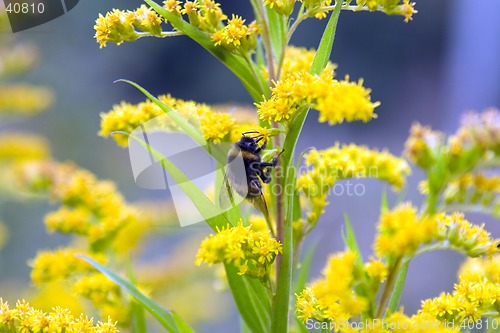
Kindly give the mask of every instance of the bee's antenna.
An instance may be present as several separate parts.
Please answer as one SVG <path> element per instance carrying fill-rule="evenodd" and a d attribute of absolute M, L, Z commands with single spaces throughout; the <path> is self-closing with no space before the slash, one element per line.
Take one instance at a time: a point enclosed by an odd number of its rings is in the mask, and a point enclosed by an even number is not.
<path fill-rule="evenodd" d="M 248 132 L 243 132 L 242 135 L 245 136 L 247 134 L 260 134 L 259 136 L 263 135 L 261 134 L 257 131 L 246 131 Z"/>

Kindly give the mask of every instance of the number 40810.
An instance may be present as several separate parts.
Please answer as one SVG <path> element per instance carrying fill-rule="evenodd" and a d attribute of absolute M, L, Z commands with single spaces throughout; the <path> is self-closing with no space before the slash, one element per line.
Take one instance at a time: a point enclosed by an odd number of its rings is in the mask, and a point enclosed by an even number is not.
<path fill-rule="evenodd" d="M 9 3 L 7 7 L 6 6 L 6 10 L 10 15 L 11 13 L 18 14 L 42 14 L 44 11 L 44 4 L 41 2 L 37 4 L 33 3 Z"/>

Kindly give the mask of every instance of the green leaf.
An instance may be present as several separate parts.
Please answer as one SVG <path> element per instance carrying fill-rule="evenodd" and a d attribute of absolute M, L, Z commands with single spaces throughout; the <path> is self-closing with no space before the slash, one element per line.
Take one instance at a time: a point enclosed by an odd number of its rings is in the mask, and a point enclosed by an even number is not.
<path fill-rule="evenodd" d="M 176 29 L 182 32 L 199 44 L 223 63 L 239 78 L 254 100 L 255 101 L 261 101 L 264 92 L 260 90 L 259 79 L 254 76 L 254 74 L 248 64 L 243 57 L 235 55 L 225 50 L 221 47 L 216 47 L 213 43 L 208 34 L 194 27 L 180 17 L 174 14 L 169 12 L 159 4 L 151 0 L 144 0 L 149 5 L 160 15 L 165 19 Z"/>
<path fill-rule="evenodd" d="M 238 270 L 231 264 L 225 264 L 227 278 L 234 299 L 239 312 L 247 327 L 249 329 L 254 333 L 266 333 L 270 332 L 271 313 L 271 304 L 267 291 L 260 281 L 243 275 L 238 275 Z"/>
<path fill-rule="evenodd" d="M 338 0 L 336 4 L 335 8 L 331 16 L 323 34 L 315 57 L 310 70 L 311 74 L 315 74 L 319 75 L 328 63 L 331 53 L 335 36 L 336 30 L 341 9 L 343 1 Z"/>
<path fill-rule="evenodd" d="M 296 171 L 295 166 L 290 165 L 287 170 L 284 189 L 291 189 L 291 193 L 285 193 L 285 213 L 286 211 L 283 239 L 283 250 L 281 264 L 278 277 L 274 308 L 272 322 L 272 333 L 288 333 L 290 309 L 290 298 L 292 291 L 293 267 L 293 224 L 295 189 Z"/>
<path fill-rule="evenodd" d="M 386 314 L 389 314 L 393 312 L 397 311 L 403 291 L 409 266 L 409 260 L 404 260 L 398 275 L 387 309 Z"/>
<path fill-rule="evenodd" d="M 103 274 L 126 291 L 147 311 L 169 332 L 180 333 L 190 333 L 194 332 L 180 317 L 174 314 L 174 312 L 166 310 L 151 299 L 147 297 L 143 294 L 131 283 L 89 257 L 83 256 L 77 256 L 86 261 Z"/>
<path fill-rule="evenodd" d="M 271 321 L 270 316 L 270 300 L 265 288 L 258 280 L 252 279 L 245 276 L 239 276 L 237 271 L 233 265 L 226 265 L 227 278 L 232 291 L 233 297 L 242 317 L 253 332 L 260 332 L 265 333 L 269 332 L 268 326 Z M 180 187 L 193 202 L 202 215 L 206 218 L 207 223 L 214 229 L 225 227 L 230 222 L 220 211 L 205 195 L 199 188 L 195 185 L 179 170 L 169 161 L 143 141 L 138 138 L 130 136 L 151 153 L 155 160 L 160 161 L 162 165 L 170 174 Z"/>
<path fill-rule="evenodd" d="M 227 226 L 230 222 L 219 208 L 213 204 L 211 200 L 183 173 L 171 162 L 160 153 L 142 140 L 132 135 L 125 132 L 119 132 L 128 135 L 146 149 L 156 161 L 161 163 L 162 167 L 168 172 L 183 191 L 191 200 L 203 217 L 213 230 L 220 229 Z"/>
<path fill-rule="evenodd" d="M 347 214 L 344 214 L 345 226 L 344 231 L 343 229 L 342 235 L 344 242 L 349 250 L 355 253 L 356 255 L 356 266 L 360 267 L 362 268 L 364 264 L 363 263 L 362 257 L 356 238 L 350 222 L 350 220 Z"/>
<path fill-rule="evenodd" d="M 134 300 L 131 305 L 131 324 L 133 332 L 147 332 L 147 325 L 145 315 L 145 311 L 143 307 L 138 303 Z M 128 278 L 131 284 L 137 285 L 136 277 L 131 258 L 129 257 L 127 260 L 127 266 Z"/>
<path fill-rule="evenodd" d="M 306 327 L 302 321 L 295 316 L 294 319 L 296 326 L 297 327 L 299 332 L 302 333 L 310 333 L 310 332 Z"/>
<path fill-rule="evenodd" d="M 387 212 L 389 209 L 387 193 L 387 189 L 385 186 L 382 193 L 381 204 L 380 212 Z"/>
<path fill-rule="evenodd" d="M 275 60 L 281 59 L 285 47 L 286 41 L 286 17 L 278 13 L 273 9 L 266 6 L 266 10 L 268 19 L 269 27 L 269 32 L 273 51 L 273 55 Z"/>
<path fill-rule="evenodd" d="M 294 289 L 295 293 L 299 294 L 305 287 L 310 274 L 310 271 L 316 250 L 317 248 L 318 242 L 316 241 L 309 246 L 302 259 L 301 264 L 298 270 L 298 274 Z"/>
<path fill-rule="evenodd" d="M 200 131 L 191 125 L 191 124 L 175 111 L 167 105 L 154 96 L 145 89 L 136 83 L 128 80 L 121 79 L 114 82 L 124 82 L 129 84 L 135 87 L 139 90 L 148 98 L 165 112 L 178 126 L 196 142 L 201 146 L 205 146 L 206 141 Z"/>
<path fill-rule="evenodd" d="M 132 321 L 132 331 L 135 332 L 147 332 L 147 327 L 145 315 L 144 311 L 144 307 L 140 304 L 134 301 L 132 305 L 131 315 Z"/>

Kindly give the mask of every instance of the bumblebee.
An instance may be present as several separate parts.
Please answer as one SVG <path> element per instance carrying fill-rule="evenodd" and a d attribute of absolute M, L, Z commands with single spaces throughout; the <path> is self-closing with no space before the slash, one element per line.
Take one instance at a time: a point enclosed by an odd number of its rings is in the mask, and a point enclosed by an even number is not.
<path fill-rule="evenodd" d="M 222 188 L 219 199 L 222 207 L 227 208 L 229 203 L 234 203 L 233 190 L 248 201 L 252 203 L 259 211 L 263 213 L 269 223 L 269 215 L 267 205 L 263 195 L 262 182 L 267 183 L 271 183 L 271 172 L 278 162 L 279 155 L 270 162 L 266 162 L 262 161 L 261 156 L 262 151 L 266 148 L 267 141 L 267 137 L 257 132 L 244 132 L 241 139 L 234 144 L 229 150 L 227 156 L 227 167 L 224 179 L 225 186 Z M 239 157 L 243 160 L 244 174 L 241 166 L 232 162 Z"/>

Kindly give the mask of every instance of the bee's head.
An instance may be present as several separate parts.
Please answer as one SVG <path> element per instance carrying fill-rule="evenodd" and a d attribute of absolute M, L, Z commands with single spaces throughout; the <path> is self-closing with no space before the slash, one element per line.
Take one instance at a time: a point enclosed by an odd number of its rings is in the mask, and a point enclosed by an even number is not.
<path fill-rule="evenodd" d="M 254 152 L 258 149 L 258 142 L 259 140 L 254 137 L 249 137 L 243 136 L 237 143 L 238 146 L 243 150 Z"/>

